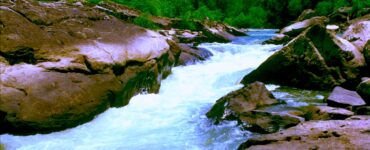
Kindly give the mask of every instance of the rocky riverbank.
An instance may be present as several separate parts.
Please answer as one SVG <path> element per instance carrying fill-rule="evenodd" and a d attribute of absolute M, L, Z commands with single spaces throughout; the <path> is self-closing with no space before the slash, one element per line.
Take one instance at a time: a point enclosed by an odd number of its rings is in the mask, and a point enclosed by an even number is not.
<path fill-rule="evenodd" d="M 207 50 L 194 48 L 193 44 L 206 39 L 211 40 L 221 39 L 226 42 L 238 31 L 225 25 L 214 23 L 199 22 L 202 31 L 191 31 L 179 29 L 173 29 L 163 30 L 159 32 L 150 30 L 132 24 L 130 18 L 139 16 L 139 11 L 134 10 L 110 3 L 95 5 L 86 4 L 82 2 L 71 3 L 65 2 L 42 2 L 30 0 L 0 1 L 0 42 L 0 133 L 30 134 L 37 133 L 46 133 L 66 129 L 91 120 L 98 114 L 111 107 L 120 107 L 128 104 L 131 97 L 141 92 L 158 93 L 161 80 L 169 74 L 173 66 L 189 64 L 206 58 L 211 55 Z M 152 21 L 162 23 L 167 21 L 171 22 L 171 19 L 156 17 Z M 179 44 L 181 38 L 186 40 L 186 44 Z M 192 32 L 198 33 L 194 36 L 179 36 L 188 35 Z M 174 33 L 170 35 L 164 33 Z"/>
<path fill-rule="evenodd" d="M 334 14 L 327 16 L 317 16 L 304 12 L 296 22 L 280 30 L 278 36 L 264 43 L 283 44 L 283 47 L 271 56 L 256 69 L 244 77 L 242 81 L 245 87 L 220 98 L 207 114 L 217 124 L 223 121 L 235 120 L 239 123 L 241 128 L 254 132 L 261 133 L 261 135 L 247 140 L 239 149 L 368 149 L 370 145 L 370 135 L 368 131 L 370 122 L 369 95 L 369 70 L 368 55 L 370 36 L 370 16 L 366 15 L 355 18 L 351 18 L 343 14 Z M 299 107 L 294 110 L 280 111 L 266 111 L 265 107 L 273 107 L 273 105 L 279 104 L 277 100 L 273 101 L 274 97 L 266 88 L 258 88 L 255 84 L 265 86 L 261 82 L 304 89 L 328 91 L 332 91 L 330 95 L 324 98 L 322 106 L 309 106 Z"/>

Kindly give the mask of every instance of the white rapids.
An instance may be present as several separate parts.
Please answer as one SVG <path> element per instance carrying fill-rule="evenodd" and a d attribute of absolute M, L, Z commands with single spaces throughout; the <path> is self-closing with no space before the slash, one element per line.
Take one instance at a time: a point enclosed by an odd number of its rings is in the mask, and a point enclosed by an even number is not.
<path fill-rule="evenodd" d="M 17 136 L 5 134 L 0 136 L 0 143 L 4 144 L 8 150 L 18 149 L 24 150 L 120 150 L 173 149 L 236 149 L 238 145 L 247 139 L 252 133 L 240 130 L 236 122 L 230 122 L 219 125 L 212 125 L 212 121 L 206 118 L 205 114 L 209 110 L 216 100 L 230 92 L 243 86 L 239 83 L 243 76 L 254 69 L 266 59 L 277 49 L 282 46 L 274 45 L 263 45 L 256 43 L 251 43 L 245 42 L 251 40 L 239 39 L 241 42 L 236 42 L 225 44 L 213 43 L 203 44 L 199 46 L 210 50 L 214 55 L 206 61 L 187 66 L 173 68 L 172 74 L 162 82 L 161 88 L 159 94 L 141 94 L 132 98 L 129 105 L 121 108 L 112 108 L 99 115 L 92 121 L 74 128 L 43 135 L 39 134 L 30 136 Z M 243 37 L 252 39 L 254 37 Z"/>

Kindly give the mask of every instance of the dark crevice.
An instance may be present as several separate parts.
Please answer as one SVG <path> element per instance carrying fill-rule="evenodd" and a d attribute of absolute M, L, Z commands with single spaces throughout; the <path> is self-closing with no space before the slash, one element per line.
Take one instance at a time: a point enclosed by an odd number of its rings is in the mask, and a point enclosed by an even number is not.
<path fill-rule="evenodd" d="M 48 71 L 56 72 L 65 73 L 78 73 L 87 75 L 91 75 L 92 73 L 89 71 L 81 69 L 75 68 L 66 69 L 52 68 L 43 68 L 46 69 Z"/>
<path fill-rule="evenodd" d="M 17 47 L 15 51 L 12 51 L 5 53 L 1 51 L 0 52 L 0 56 L 2 56 L 8 61 L 10 65 L 12 65 L 20 63 L 36 64 L 36 59 L 34 53 L 34 49 L 29 47 Z"/>

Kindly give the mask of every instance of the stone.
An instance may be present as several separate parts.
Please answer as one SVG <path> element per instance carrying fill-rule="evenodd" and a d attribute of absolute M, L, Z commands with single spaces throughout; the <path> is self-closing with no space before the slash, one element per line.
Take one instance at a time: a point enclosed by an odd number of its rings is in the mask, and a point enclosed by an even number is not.
<path fill-rule="evenodd" d="M 330 95 L 327 99 L 328 106 L 337 107 L 342 107 L 344 108 L 350 106 L 362 106 L 366 104 L 359 94 L 356 93 L 356 91 L 351 91 L 338 86 L 337 88 L 336 86 Z"/>
<path fill-rule="evenodd" d="M 363 98 L 367 105 L 370 105 L 370 79 L 368 79 L 364 81 L 359 84 L 357 88 L 357 93 Z"/>
<path fill-rule="evenodd" d="M 351 42 L 355 45 L 361 50 L 364 49 L 365 45 L 370 39 L 370 21 L 361 21 L 350 25 L 343 35 L 343 38 Z"/>
<path fill-rule="evenodd" d="M 284 129 L 294 126 L 302 122 L 304 122 L 304 118 L 285 113 L 273 112 L 268 112 L 260 111 L 254 110 L 256 111 L 251 111 L 246 113 L 242 113 L 239 118 L 242 123 L 242 128 L 253 132 L 262 133 L 273 133 L 278 131 Z"/>
<path fill-rule="evenodd" d="M 256 69 L 244 77 L 241 83 L 246 84 L 257 81 L 307 89 L 315 89 L 324 90 L 334 88 L 335 86 L 345 84 L 349 86 L 357 86 L 358 82 L 360 79 L 361 68 L 365 66 L 365 61 L 363 56 L 354 45 L 347 41 L 326 30 L 326 28 L 320 25 L 314 25 L 303 32 L 278 51 L 271 56 Z"/>
<path fill-rule="evenodd" d="M 88 5 L 72 5 L 65 2 L 46 2 L 22 0 L 3 2 L 11 4 L 0 6 L 0 21 L 2 25 L 0 29 L 0 119 L 0 133 L 30 134 L 41 133 L 47 133 L 73 127 L 91 120 L 98 114 L 111 107 L 120 107 L 128 104 L 131 97 L 143 91 L 154 93 L 159 91 L 160 81 L 170 70 L 179 56 L 179 50 L 173 50 L 166 38 L 158 33 L 120 20 Z"/>
<path fill-rule="evenodd" d="M 311 121 L 302 123 L 294 127 L 272 134 L 262 135 L 255 137 L 249 139 L 241 145 L 238 149 L 241 150 L 247 149 L 250 150 L 261 150 L 281 148 L 286 149 L 368 149 L 370 146 L 370 141 L 368 140 L 370 137 L 370 120 L 330 120 L 326 121 Z"/>
<path fill-rule="evenodd" d="M 315 17 L 298 22 L 297 22 L 282 29 L 281 28 L 280 34 L 285 34 L 289 36 L 293 37 L 300 34 L 303 31 L 312 26 L 317 25 L 319 24 L 324 25 L 324 23 L 328 21 L 328 18 L 324 17 L 325 16 L 321 16 L 319 17 Z"/>
<path fill-rule="evenodd" d="M 354 112 L 350 111 L 346 109 L 334 107 L 326 106 L 306 106 L 302 108 L 299 108 L 304 112 L 301 116 L 305 117 L 306 121 L 313 120 L 343 120 L 354 115 Z"/>
<path fill-rule="evenodd" d="M 254 110 L 259 107 L 264 106 L 272 105 L 278 103 L 278 102 L 274 97 L 271 92 L 269 92 L 263 83 L 259 82 L 255 82 L 250 84 L 249 84 L 242 88 L 238 90 L 234 91 L 219 99 L 213 107 L 206 114 L 208 118 L 214 119 L 216 124 L 224 120 L 236 120 L 241 114 L 250 112 L 250 111 Z"/>

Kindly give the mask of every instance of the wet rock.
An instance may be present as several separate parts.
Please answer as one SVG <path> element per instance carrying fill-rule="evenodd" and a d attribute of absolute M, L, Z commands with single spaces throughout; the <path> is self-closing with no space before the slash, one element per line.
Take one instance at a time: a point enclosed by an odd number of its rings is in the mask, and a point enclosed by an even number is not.
<path fill-rule="evenodd" d="M 286 35 L 282 34 L 279 34 L 277 35 L 271 39 L 268 40 L 263 42 L 263 44 L 274 44 L 278 45 L 281 44 L 285 44 L 289 42 L 292 38 Z"/>
<path fill-rule="evenodd" d="M 315 17 L 298 22 L 288 26 L 282 29 L 281 28 L 280 34 L 285 34 L 292 37 L 299 35 L 301 32 L 312 26 L 320 24 L 320 25 L 324 25 L 324 23 L 328 21 L 328 18 L 322 16 L 320 17 Z"/>
<path fill-rule="evenodd" d="M 211 52 L 206 49 L 202 48 L 193 47 L 189 45 L 185 44 L 179 44 L 179 46 L 181 50 L 181 52 L 179 60 L 179 65 L 187 65 L 196 63 L 196 62 L 204 60 L 208 58 L 213 55 Z"/>
<path fill-rule="evenodd" d="M 250 112 L 250 111 L 254 110 L 259 107 L 264 106 L 270 105 L 278 103 L 278 102 L 274 97 L 271 92 L 268 91 L 263 83 L 259 82 L 255 82 L 247 85 L 239 90 L 234 91 L 219 99 L 216 103 L 207 114 L 206 114 L 208 118 L 214 119 L 215 123 L 219 123 L 223 120 L 237 120 L 241 114 Z"/>
<path fill-rule="evenodd" d="M 366 140 L 370 138 L 369 130 L 370 126 L 370 120 L 345 120 L 341 121 L 337 120 L 331 120 L 327 121 L 315 121 L 305 122 L 293 127 L 273 134 L 263 135 L 249 139 L 237 149 L 260 150 L 281 148 L 286 149 L 368 149 L 370 146 L 370 140 Z"/>
<path fill-rule="evenodd" d="M 288 128 L 296 125 L 304 121 L 304 118 L 285 113 L 272 112 L 256 111 L 249 111 L 251 112 L 242 113 L 239 118 L 242 124 L 242 127 L 253 132 L 262 133 L 273 133 L 279 131 L 279 130 Z"/>
<path fill-rule="evenodd" d="M 127 104 L 132 96 L 141 92 L 158 92 L 161 78 L 171 69 L 179 55 L 177 50 L 171 50 L 166 38 L 155 32 L 121 21 L 90 6 L 73 5 L 63 2 L 46 3 L 37 1 L 18 0 L 13 3 L 0 7 L 0 21 L 3 25 L 0 29 L 0 80 L 0 133 L 7 132 L 21 134 L 45 133 L 69 128 L 91 120 L 98 114 L 111 107 L 119 107 Z"/>
<path fill-rule="evenodd" d="M 350 111 L 346 109 L 333 107 L 327 106 L 306 106 L 302 108 L 300 109 L 302 109 L 304 113 L 302 115 L 307 121 L 310 120 L 343 120 L 349 117 L 354 115 L 354 112 Z"/>
<path fill-rule="evenodd" d="M 345 84 L 349 86 L 357 85 L 361 71 L 361 69 L 365 64 L 363 56 L 354 45 L 347 41 L 326 30 L 326 28 L 320 25 L 314 25 L 295 38 L 280 50 L 271 56 L 255 70 L 243 78 L 242 83 L 247 84 L 256 81 L 261 81 L 266 83 L 270 83 L 284 85 L 301 88 L 312 89 L 318 89 L 325 90 L 333 88 L 338 85 Z"/>
<path fill-rule="evenodd" d="M 365 45 L 370 39 L 370 21 L 362 21 L 353 24 L 349 26 L 347 30 L 344 32 L 343 37 L 344 38 L 351 42 L 355 45 L 361 50 L 364 49 Z"/>
<path fill-rule="evenodd" d="M 359 86 L 357 88 L 357 93 L 363 98 L 367 105 L 370 105 L 370 79 L 368 79 L 359 84 Z"/>
<path fill-rule="evenodd" d="M 335 87 L 335 88 L 327 99 L 327 102 L 329 106 L 338 107 L 345 107 L 343 108 L 350 106 L 362 106 L 366 104 L 359 94 L 356 93 L 356 91 L 351 91 L 338 86 L 339 87 Z"/>

